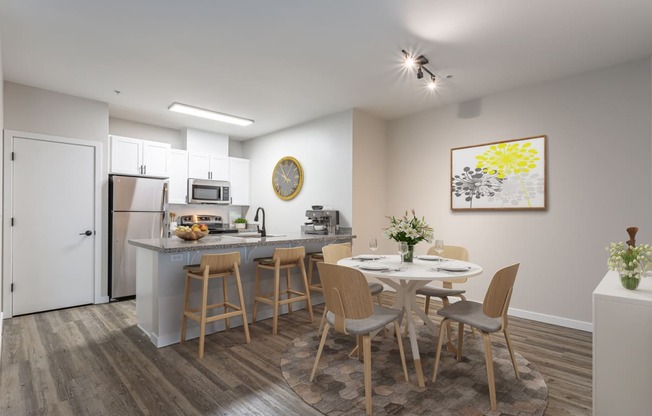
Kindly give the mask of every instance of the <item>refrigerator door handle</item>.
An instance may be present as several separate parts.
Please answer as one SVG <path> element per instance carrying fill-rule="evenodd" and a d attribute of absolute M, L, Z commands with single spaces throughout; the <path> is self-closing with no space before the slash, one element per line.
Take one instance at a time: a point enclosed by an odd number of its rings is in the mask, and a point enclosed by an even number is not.
<path fill-rule="evenodd" d="M 163 214 L 161 218 L 161 224 L 160 239 L 168 236 L 169 227 L 168 220 L 168 212 L 169 208 L 168 201 L 168 181 L 163 184 L 162 202 Z"/>

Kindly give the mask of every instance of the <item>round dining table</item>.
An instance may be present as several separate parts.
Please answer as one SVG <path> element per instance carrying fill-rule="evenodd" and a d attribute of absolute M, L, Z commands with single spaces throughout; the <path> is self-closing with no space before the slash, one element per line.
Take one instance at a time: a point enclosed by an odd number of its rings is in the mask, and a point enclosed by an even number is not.
<path fill-rule="evenodd" d="M 416 291 L 422 287 L 433 281 L 442 281 L 460 278 L 466 278 L 480 275 L 483 270 L 479 265 L 458 260 L 440 259 L 435 256 L 415 256 L 413 263 L 401 263 L 399 255 L 384 255 L 380 256 L 360 255 L 339 260 L 337 264 L 358 269 L 366 276 L 376 278 L 396 291 L 396 300 L 393 307 L 403 310 L 416 372 L 418 385 L 424 387 L 425 383 L 417 341 L 417 334 L 413 317 L 413 313 L 420 317 L 426 325 L 433 329 L 433 334 L 438 333 L 438 327 L 416 303 Z"/>

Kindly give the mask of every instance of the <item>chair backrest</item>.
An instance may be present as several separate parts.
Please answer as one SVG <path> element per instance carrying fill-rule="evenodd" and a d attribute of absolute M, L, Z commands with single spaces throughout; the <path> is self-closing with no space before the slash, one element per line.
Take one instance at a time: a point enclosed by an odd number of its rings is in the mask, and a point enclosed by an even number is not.
<path fill-rule="evenodd" d="M 233 253 L 213 254 L 206 254 L 202 255 L 200 265 L 200 270 L 204 271 L 208 265 L 210 274 L 223 273 L 233 269 L 235 264 L 239 266 L 241 261 L 239 252 L 231 252 Z"/>
<path fill-rule="evenodd" d="M 495 274 L 487 290 L 483 303 L 483 313 L 488 316 L 493 318 L 500 317 L 504 317 L 503 325 L 506 325 L 505 320 L 511 299 L 511 296 L 515 280 L 519 267 L 519 263 L 498 270 Z"/>
<path fill-rule="evenodd" d="M 275 248 L 273 255 L 273 259 L 276 263 L 279 259 L 281 264 L 296 263 L 300 261 L 302 262 L 305 257 L 305 247 L 301 246 L 302 247 L 286 248 Z"/>
<path fill-rule="evenodd" d="M 371 296 L 366 278 L 359 270 L 334 264 L 324 263 L 317 264 L 324 294 L 327 311 L 334 313 L 334 327 L 336 331 L 346 333 L 345 324 L 345 319 L 364 319 L 370 317 L 373 313 L 373 306 Z"/>
<path fill-rule="evenodd" d="M 324 260 L 326 263 L 335 264 L 340 260 L 344 258 L 352 257 L 352 247 L 351 243 L 342 243 L 340 244 L 330 244 L 326 246 L 322 247 L 322 252 L 324 256 Z"/>
<path fill-rule="evenodd" d="M 444 250 L 442 256 L 446 258 L 464 261 L 469 261 L 469 254 L 467 249 L 463 247 L 459 246 L 444 246 Z M 446 283 L 463 283 L 467 281 L 467 278 L 461 278 L 459 279 L 452 279 L 443 281 Z M 430 247 L 427 254 L 430 255 L 437 255 L 437 253 L 433 247 Z"/>

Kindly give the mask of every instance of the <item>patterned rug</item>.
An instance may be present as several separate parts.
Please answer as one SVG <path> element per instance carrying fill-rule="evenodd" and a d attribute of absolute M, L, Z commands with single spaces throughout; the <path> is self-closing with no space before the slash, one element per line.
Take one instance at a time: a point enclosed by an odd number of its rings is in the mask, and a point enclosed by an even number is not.
<path fill-rule="evenodd" d="M 503 336 L 492 336 L 492 343 L 496 385 L 497 411 L 491 411 L 482 340 L 480 335 L 465 334 L 462 362 L 457 363 L 453 354 L 443 351 L 436 383 L 431 383 L 436 345 L 436 338 L 425 325 L 417 325 L 419 333 L 418 340 L 427 385 L 423 388 L 416 386 L 416 377 L 408 340 L 403 338 L 410 382 L 406 383 L 403 378 L 398 346 L 389 329 L 387 339 L 380 334 L 372 342 L 372 397 L 373 415 L 542 415 L 547 405 L 548 389 L 544 379 L 531 363 L 516 353 L 521 380 L 516 380 Z M 363 374 L 363 364 L 355 358 L 347 358 L 355 343 L 354 337 L 336 334 L 331 330 L 322 355 L 315 379 L 311 384 L 309 379 L 319 343 L 317 332 L 311 332 L 293 340 L 281 358 L 282 373 L 291 388 L 307 403 L 326 415 L 356 415 L 365 414 Z M 452 333 L 456 341 L 456 331 Z"/>

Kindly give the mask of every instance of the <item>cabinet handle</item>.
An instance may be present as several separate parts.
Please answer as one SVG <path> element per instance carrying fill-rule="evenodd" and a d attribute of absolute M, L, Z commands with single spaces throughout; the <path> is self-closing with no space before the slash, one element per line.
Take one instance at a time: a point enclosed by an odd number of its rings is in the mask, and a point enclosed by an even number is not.
<path fill-rule="evenodd" d="M 210 171 L 208 171 L 208 179 L 212 179 L 212 172 Z"/>
<path fill-rule="evenodd" d="M 146 165 L 143 165 L 143 174 L 146 174 Z"/>

